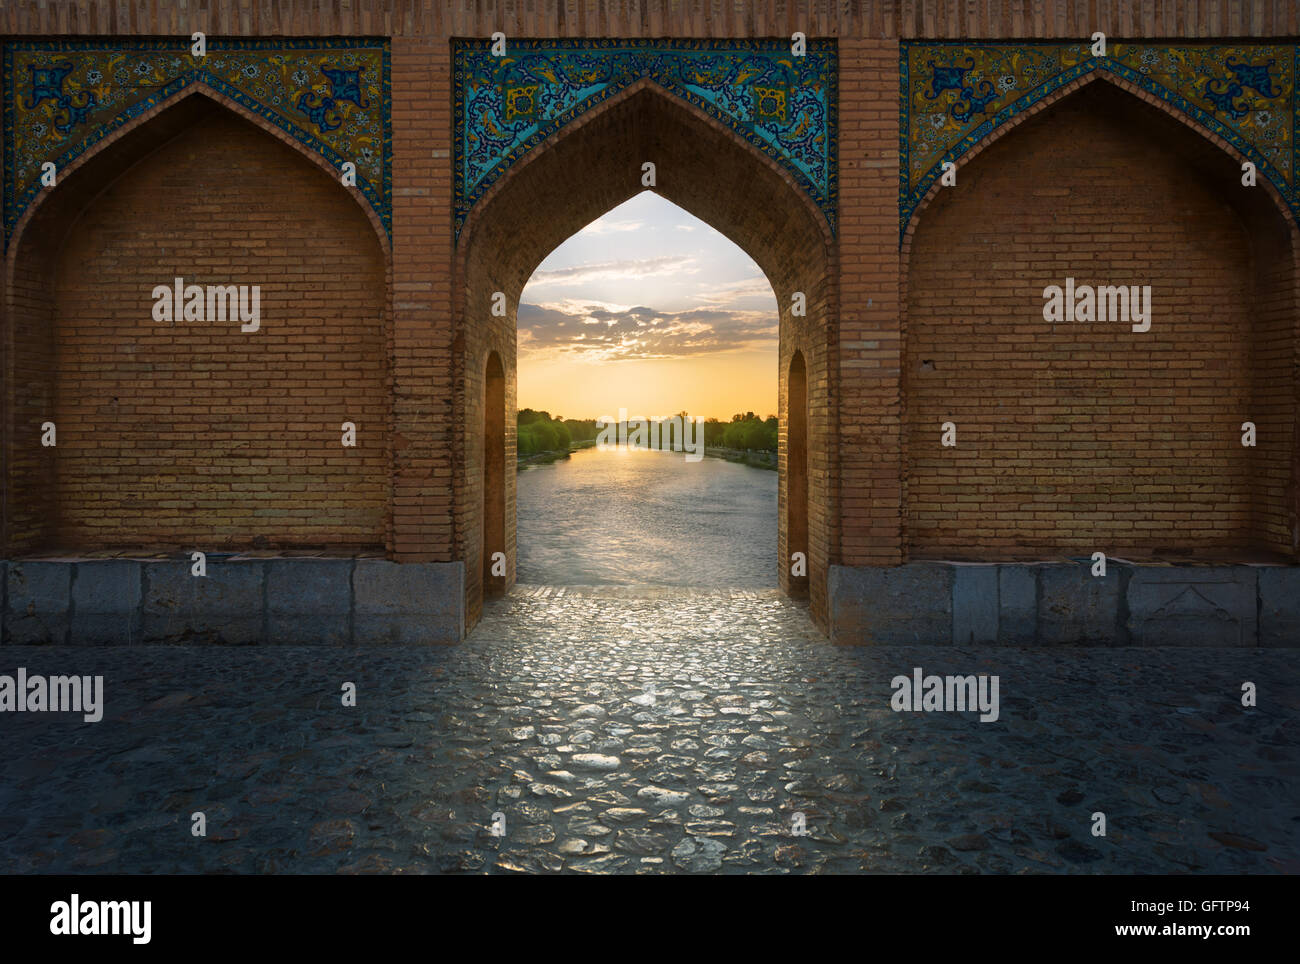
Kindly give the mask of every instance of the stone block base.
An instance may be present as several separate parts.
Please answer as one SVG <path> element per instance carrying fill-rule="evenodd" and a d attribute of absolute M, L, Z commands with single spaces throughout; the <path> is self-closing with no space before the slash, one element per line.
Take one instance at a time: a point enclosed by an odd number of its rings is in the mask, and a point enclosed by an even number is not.
<path fill-rule="evenodd" d="M 222 644 L 345 645 L 456 643 L 465 638 L 463 566 L 460 562 L 399 564 L 377 559 L 274 558 L 270 559 L 208 557 L 206 576 L 192 576 L 189 556 L 168 560 L 15 560 L 0 563 L 0 584 L 4 588 L 0 637 L 4 643 L 38 645 Z"/>
<path fill-rule="evenodd" d="M 1093 576 L 1091 558 L 1073 561 L 1019 564 L 935 562 L 917 562 L 895 567 L 831 567 L 828 586 L 832 642 L 848 645 L 887 645 L 911 643 L 934 645 L 1300 647 L 1300 566 L 1240 565 L 1145 565 L 1110 559 L 1104 576 Z"/>

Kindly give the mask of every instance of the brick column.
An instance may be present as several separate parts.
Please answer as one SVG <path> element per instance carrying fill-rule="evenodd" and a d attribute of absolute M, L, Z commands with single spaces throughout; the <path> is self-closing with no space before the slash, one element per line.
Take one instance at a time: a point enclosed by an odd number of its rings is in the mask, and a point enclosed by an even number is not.
<path fill-rule="evenodd" d="M 451 266 L 452 262 L 451 189 L 451 64 L 446 40 L 396 37 L 392 40 L 393 214 L 392 328 L 393 470 L 391 558 L 398 562 L 449 561 L 454 557 L 452 504 L 454 431 L 453 416 Z"/>
<path fill-rule="evenodd" d="M 901 290 L 898 251 L 898 47 L 895 41 L 840 39 L 840 233 L 839 428 L 836 443 L 839 449 L 840 564 L 847 565 L 893 565 L 902 561 L 903 470 L 900 431 Z"/>

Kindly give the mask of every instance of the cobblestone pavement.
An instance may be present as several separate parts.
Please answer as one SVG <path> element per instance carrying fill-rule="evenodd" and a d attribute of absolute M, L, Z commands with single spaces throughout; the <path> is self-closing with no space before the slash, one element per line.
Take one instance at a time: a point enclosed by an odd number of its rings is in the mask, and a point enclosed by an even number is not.
<path fill-rule="evenodd" d="M 76 714 L 0 714 L 0 872 L 859 872 L 1005 873 L 1300 872 L 1297 744 L 1300 650 L 834 648 L 821 639 L 800 607 L 774 593 L 522 588 L 494 604 L 467 643 L 459 647 L 350 650 L 264 647 L 5 648 L 0 672 L 104 674 L 107 709 L 102 723 L 86 724 Z M 1002 713 L 995 723 L 970 713 L 894 713 L 889 680 L 919 667 L 927 674 L 998 674 Z M 1241 683 L 1258 684 L 1258 708 L 1240 707 Z M 358 706 L 341 706 L 343 681 L 357 683 Z M 191 835 L 192 812 L 206 814 L 207 837 Z M 1093 812 L 1105 813 L 1107 836 L 1090 834 Z M 794 813 L 804 813 L 810 836 L 791 834 Z M 504 837 L 488 830 L 495 812 L 505 816 Z"/>

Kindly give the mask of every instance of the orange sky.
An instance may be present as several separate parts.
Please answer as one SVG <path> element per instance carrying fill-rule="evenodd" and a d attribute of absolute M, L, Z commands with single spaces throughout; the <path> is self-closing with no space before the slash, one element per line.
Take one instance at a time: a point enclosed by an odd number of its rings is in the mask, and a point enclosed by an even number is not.
<path fill-rule="evenodd" d="M 671 415 L 686 409 L 687 413 L 729 421 L 733 414 L 753 411 L 761 417 L 777 414 L 777 377 L 775 352 L 749 351 L 684 358 L 595 362 L 574 362 L 561 359 L 521 361 L 518 372 L 518 405 L 569 418 L 594 418 L 603 415 L 617 416 L 619 407 L 626 408 L 630 416 Z"/>

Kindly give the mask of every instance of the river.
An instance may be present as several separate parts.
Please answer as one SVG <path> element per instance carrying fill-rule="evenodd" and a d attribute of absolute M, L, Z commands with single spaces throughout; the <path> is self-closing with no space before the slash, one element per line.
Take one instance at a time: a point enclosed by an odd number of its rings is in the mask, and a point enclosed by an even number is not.
<path fill-rule="evenodd" d="M 777 586 L 777 473 L 713 458 L 688 463 L 683 453 L 623 449 L 606 451 L 584 449 L 554 463 L 527 467 L 519 472 L 517 494 L 518 582 L 528 584 L 669 586 L 769 588 Z"/>

